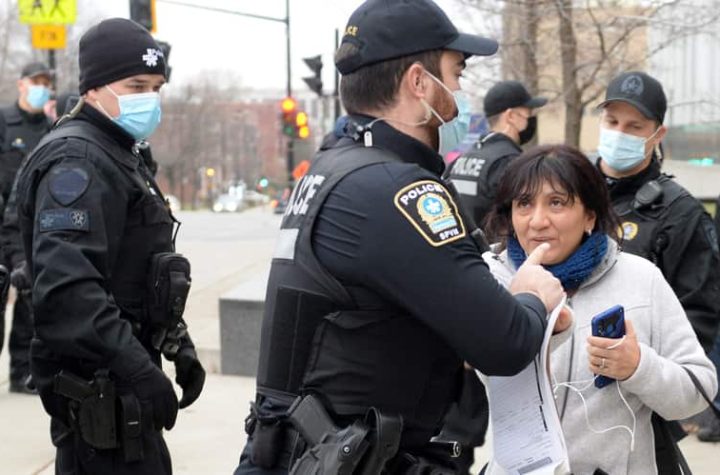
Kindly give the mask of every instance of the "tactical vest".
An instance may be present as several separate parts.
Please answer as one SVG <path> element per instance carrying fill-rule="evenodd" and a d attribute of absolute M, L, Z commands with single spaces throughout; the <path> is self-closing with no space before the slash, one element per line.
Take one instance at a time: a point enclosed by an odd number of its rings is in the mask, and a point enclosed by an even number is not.
<path fill-rule="evenodd" d="M 502 159 L 507 159 L 508 156 L 521 154 L 521 149 L 508 138 L 498 138 L 497 133 L 490 133 L 481 139 L 473 149 L 456 159 L 449 171 L 448 176 L 457 189 L 463 203 L 469 211 L 476 215 L 480 214 L 485 215 L 492 204 L 493 194 L 488 185 L 488 172 L 496 161 Z M 479 206 L 482 211 L 477 212 Z"/>
<path fill-rule="evenodd" d="M 400 415 L 404 418 L 403 447 L 420 446 L 427 442 L 437 431 L 448 406 L 454 398 L 462 364 L 455 352 L 436 334 L 402 309 L 394 307 L 367 288 L 345 286 L 331 275 L 314 254 L 311 241 L 315 221 L 328 195 L 339 181 L 352 172 L 371 165 L 398 160 L 392 153 L 375 148 L 365 148 L 345 138 L 334 148 L 320 152 L 308 173 L 295 187 L 283 219 L 278 243 L 272 263 L 265 304 L 257 382 L 259 394 L 287 399 L 299 394 L 317 393 L 335 416 L 361 416 L 371 407 Z"/>
<path fill-rule="evenodd" d="M 661 255 L 668 244 L 668 237 L 662 230 L 662 225 L 670 211 L 671 205 L 677 200 L 690 195 L 685 189 L 673 181 L 670 176 L 664 174 L 659 177 L 646 183 L 638 189 L 635 194 L 613 203 L 613 208 L 619 217 L 621 224 L 620 234 L 622 238 L 622 250 L 648 259 L 662 269 Z"/>
<path fill-rule="evenodd" d="M 132 187 L 126 215 L 116 217 L 126 222 L 122 235 L 108 237 L 119 250 L 106 287 L 121 311 L 121 316 L 132 323 L 135 334 L 155 357 L 157 351 L 151 350 L 149 328 L 145 321 L 147 316 L 148 274 L 152 256 L 159 253 L 174 251 L 173 229 L 175 221 L 159 189 L 145 167 L 138 154 L 125 149 L 89 122 L 81 121 L 70 121 L 47 134 L 38 145 L 38 151 L 51 141 L 73 138 L 92 143 L 104 152 L 112 164 L 108 167 L 117 169 L 118 181 L 129 179 Z M 38 171 L 42 175 L 64 157 L 48 157 L 43 163 L 35 165 Z M 68 143 L 81 148 L 74 156 L 86 156 L 87 146 L 78 141 Z"/>

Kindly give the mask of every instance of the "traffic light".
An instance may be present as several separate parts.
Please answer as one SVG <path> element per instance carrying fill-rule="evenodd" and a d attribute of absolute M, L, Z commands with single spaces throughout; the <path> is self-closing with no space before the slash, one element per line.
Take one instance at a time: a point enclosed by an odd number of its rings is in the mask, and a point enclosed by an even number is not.
<path fill-rule="evenodd" d="M 262 190 L 268 187 L 269 185 L 269 180 L 267 177 L 263 176 L 258 180 L 257 187 L 258 190 Z"/>
<path fill-rule="evenodd" d="M 295 100 L 291 97 L 287 97 L 281 102 L 282 120 L 282 128 L 283 134 L 291 137 L 295 135 L 296 122 L 297 104 Z"/>
<path fill-rule="evenodd" d="M 304 77 L 303 79 L 310 89 L 317 94 L 322 97 L 323 93 L 322 91 L 323 85 L 321 73 L 323 66 L 321 54 L 316 56 L 307 58 L 303 58 L 303 60 L 307 66 L 311 69 L 315 76 Z"/>
<path fill-rule="evenodd" d="M 138 23 L 149 31 L 154 33 L 157 29 L 156 24 L 156 17 L 155 0 L 129 0 L 130 12 L 130 18 L 134 21 Z"/>
<path fill-rule="evenodd" d="M 296 136 L 301 139 L 305 139 L 309 137 L 310 133 L 308 122 L 308 115 L 304 112 L 301 111 L 296 114 L 295 120 L 296 132 Z"/>

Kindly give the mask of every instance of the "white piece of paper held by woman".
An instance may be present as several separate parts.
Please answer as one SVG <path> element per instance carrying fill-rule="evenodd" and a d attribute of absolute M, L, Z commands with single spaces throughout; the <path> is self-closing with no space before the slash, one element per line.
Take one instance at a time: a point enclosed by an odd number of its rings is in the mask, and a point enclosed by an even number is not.
<path fill-rule="evenodd" d="M 564 300 L 554 309 L 549 317 L 541 349 L 535 360 L 517 375 L 509 377 L 490 377 L 486 379 L 491 421 L 493 444 L 493 460 L 508 474 L 556 475 L 570 473 L 566 446 L 553 393 L 549 364 L 550 354 L 550 341 L 557 318 L 565 304 Z"/>

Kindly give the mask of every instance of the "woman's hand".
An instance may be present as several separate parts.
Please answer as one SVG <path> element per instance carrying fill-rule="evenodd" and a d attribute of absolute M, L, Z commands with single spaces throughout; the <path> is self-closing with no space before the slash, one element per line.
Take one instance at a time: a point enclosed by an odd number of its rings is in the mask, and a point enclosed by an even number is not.
<path fill-rule="evenodd" d="M 587 340 L 588 344 L 587 349 L 590 372 L 613 378 L 619 381 L 626 380 L 634 374 L 640 362 L 640 350 L 632 322 L 625 319 L 626 334 L 624 340 L 590 336 Z"/>

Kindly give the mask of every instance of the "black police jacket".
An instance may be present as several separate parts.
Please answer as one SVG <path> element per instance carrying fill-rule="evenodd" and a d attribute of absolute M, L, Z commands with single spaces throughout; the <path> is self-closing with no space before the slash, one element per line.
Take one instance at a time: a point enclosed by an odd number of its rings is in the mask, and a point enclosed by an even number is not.
<path fill-rule="evenodd" d="M 62 368 L 90 380 L 97 368 L 109 368 L 113 379 L 122 384 L 150 362 L 160 365 L 160 355 L 151 345 L 151 330 L 145 320 L 147 300 L 149 296 L 147 279 L 151 258 L 156 253 L 172 251 L 174 221 L 157 187 L 135 149 L 133 139 L 93 107 L 85 105 L 76 117 L 66 121 L 45 137 L 23 167 L 18 178 L 18 212 L 25 254 L 32 270 L 35 335 L 31 350 L 33 374 L 49 414 L 57 415 L 59 405 L 53 407 L 52 378 Z M 78 132 L 94 137 L 90 140 L 74 136 Z M 192 345 L 188 337 L 183 346 Z"/>
<path fill-rule="evenodd" d="M 455 399 L 463 359 L 490 376 L 515 374 L 531 362 L 539 349 L 545 325 L 545 307 L 535 295 L 523 294 L 513 298 L 491 276 L 457 211 L 454 199 L 441 182 L 442 160 L 432 149 L 379 121 L 371 127 L 372 147 L 363 147 L 363 132 L 355 140 L 347 137 L 317 155 L 307 175 L 296 186 L 285 213 L 269 279 L 263 324 L 257 385 L 260 396 L 290 399 L 298 393 L 317 393 L 336 417 L 362 416 L 369 406 L 404 417 L 402 447 L 422 446 L 438 431 L 449 403 Z M 353 116 L 353 120 L 366 124 L 371 118 Z"/>
<path fill-rule="evenodd" d="M 33 150 L 40 140 L 50 130 L 50 125 L 44 113 L 31 114 L 21 109 L 17 103 L 11 106 L 0 109 L 0 224 L 5 217 L 9 207 L 13 209 L 14 205 L 13 187 L 18 169 L 26 156 Z M 8 263 L 11 268 L 18 264 L 22 257 L 18 251 L 21 249 L 19 230 L 9 231 L 3 230 L 0 234 L 0 244 L 5 255 L 2 263 Z M 14 215 L 14 208 L 10 214 Z"/>
<path fill-rule="evenodd" d="M 622 234 L 621 248 L 625 251 L 647 258 L 657 265 L 680 301 L 705 351 L 709 351 L 715 339 L 720 321 L 720 256 L 718 252 L 717 234 L 713 221 L 700 202 L 693 197 L 669 176 L 661 173 L 659 163 L 654 159 L 647 168 L 634 176 L 618 179 L 606 177 L 613 206 L 620 219 Z"/>
<path fill-rule="evenodd" d="M 522 149 L 509 137 L 501 133 L 492 132 L 479 140 L 474 148 L 457 158 L 449 167 L 445 174 L 454 184 L 466 209 L 471 215 L 477 225 L 481 227 L 486 216 L 491 209 L 496 196 L 498 184 L 511 160 L 522 153 Z"/>

